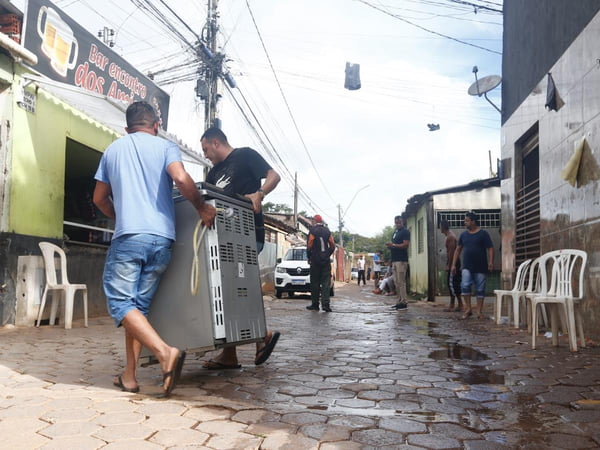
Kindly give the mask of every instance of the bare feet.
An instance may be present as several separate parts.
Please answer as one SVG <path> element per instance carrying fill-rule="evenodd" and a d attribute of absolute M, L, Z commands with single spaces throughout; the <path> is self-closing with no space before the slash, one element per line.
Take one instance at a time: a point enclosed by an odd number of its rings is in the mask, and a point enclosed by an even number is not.
<path fill-rule="evenodd" d="M 470 310 L 469 310 L 465 311 L 465 312 L 461 318 L 463 320 L 468 319 L 471 315 L 472 317 L 472 311 Z"/>

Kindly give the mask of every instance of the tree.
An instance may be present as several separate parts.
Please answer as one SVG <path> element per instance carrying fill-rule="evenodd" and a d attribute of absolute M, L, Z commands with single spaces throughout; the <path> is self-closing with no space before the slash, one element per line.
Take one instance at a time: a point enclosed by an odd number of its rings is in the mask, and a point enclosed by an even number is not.
<path fill-rule="evenodd" d="M 380 250 L 383 252 L 383 260 L 388 262 L 391 258 L 390 250 L 386 247 L 386 243 L 391 241 L 391 237 L 395 229 L 393 226 L 385 226 L 381 232 L 374 237 L 371 238 L 362 236 L 357 234 L 351 234 L 343 230 L 344 245 L 345 249 L 352 251 L 353 245 L 354 243 L 354 253 L 374 253 Z M 334 239 L 336 243 L 339 243 L 339 234 L 337 231 L 333 231 Z"/>
<path fill-rule="evenodd" d="M 293 209 L 288 206 L 289 205 L 283 204 L 278 204 L 270 202 L 267 202 L 263 204 L 263 211 L 267 213 L 274 213 L 293 214 Z"/>

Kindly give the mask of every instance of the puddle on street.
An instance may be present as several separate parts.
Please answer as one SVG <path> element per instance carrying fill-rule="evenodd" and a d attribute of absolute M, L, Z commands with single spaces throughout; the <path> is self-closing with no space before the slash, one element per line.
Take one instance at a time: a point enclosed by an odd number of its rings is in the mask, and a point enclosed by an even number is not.
<path fill-rule="evenodd" d="M 442 341 L 446 341 L 450 339 L 451 337 L 450 335 L 439 333 L 435 333 L 431 332 L 428 334 L 430 338 L 436 339 Z"/>
<path fill-rule="evenodd" d="M 489 360 L 488 356 L 472 348 L 463 346 L 456 343 L 446 343 L 443 350 L 437 350 L 430 353 L 428 357 L 435 360 L 442 360 L 453 359 L 474 361 Z"/>
<path fill-rule="evenodd" d="M 436 323 L 430 322 L 426 320 L 422 319 L 413 319 L 408 322 L 416 328 L 416 333 L 422 335 L 426 335 L 431 336 L 434 331 L 433 329 L 439 325 Z"/>
<path fill-rule="evenodd" d="M 376 417 L 401 417 L 409 420 L 413 420 L 425 423 L 440 423 L 450 421 L 450 416 L 446 414 L 442 414 L 428 411 L 418 411 L 404 412 L 400 410 L 373 408 L 356 408 L 344 407 L 333 405 L 328 406 L 324 405 L 319 405 L 308 407 L 310 409 L 326 410 L 329 412 L 338 413 L 348 415 L 352 415 Z"/>
<path fill-rule="evenodd" d="M 456 373 L 464 384 L 474 385 L 487 384 L 497 385 L 501 385 L 505 384 L 505 377 L 487 369 L 480 367 L 471 367 L 465 372 Z"/>
<path fill-rule="evenodd" d="M 383 417 L 387 417 L 396 415 L 396 410 L 390 409 L 368 408 L 355 408 L 336 406 L 335 405 L 326 407 L 327 411 L 337 413 L 348 415 L 369 416 Z M 315 408 L 309 408 L 312 409 L 317 409 Z"/>
<path fill-rule="evenodd" d="M 437 350 L 430 353 L 428 357 L 437 361 L 446 360 L 475 361 L 482 361 L 490 359 L 487 355 L 472 348 L 463 346 L 456 343 L 446 343 L 443 350 Z M 455 368 L 450 372 L 455 372 L 461 382 L 471 385 L 484 384 L 505 384 L 505 377 L 483 367 L 465 365 L 464 370 L 461 368 Z"/>

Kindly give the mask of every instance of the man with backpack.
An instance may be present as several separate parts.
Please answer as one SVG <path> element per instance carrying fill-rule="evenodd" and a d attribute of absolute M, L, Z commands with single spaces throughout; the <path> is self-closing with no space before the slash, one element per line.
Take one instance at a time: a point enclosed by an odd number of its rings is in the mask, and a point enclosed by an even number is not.
<path fill-rule="evenodd" d="M 313 225 L 309 232 L 307 246 L 308 261 L 310 265 L 311 305 L 306 307 L 308 310 L 319 311 L 319 299 L 321 299 L 321 305 L 324 312 L 331 312 L 330 303 L 330 293 L 331 263 L 330 258 L 334 251 L 335 245 L 331 232 L 324 224 L 320 215 L 315 215 L 313 219 Z"/>

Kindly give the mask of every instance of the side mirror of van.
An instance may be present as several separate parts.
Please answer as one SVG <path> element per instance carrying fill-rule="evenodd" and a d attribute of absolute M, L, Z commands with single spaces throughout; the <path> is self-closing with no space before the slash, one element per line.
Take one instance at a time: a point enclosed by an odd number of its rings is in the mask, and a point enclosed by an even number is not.
<path fill-rule="evenodd" d="M 277 258 L 277 261 L 276 259 L 277 264 L 278 264 L 282 262 L 282 258 Z"/>

